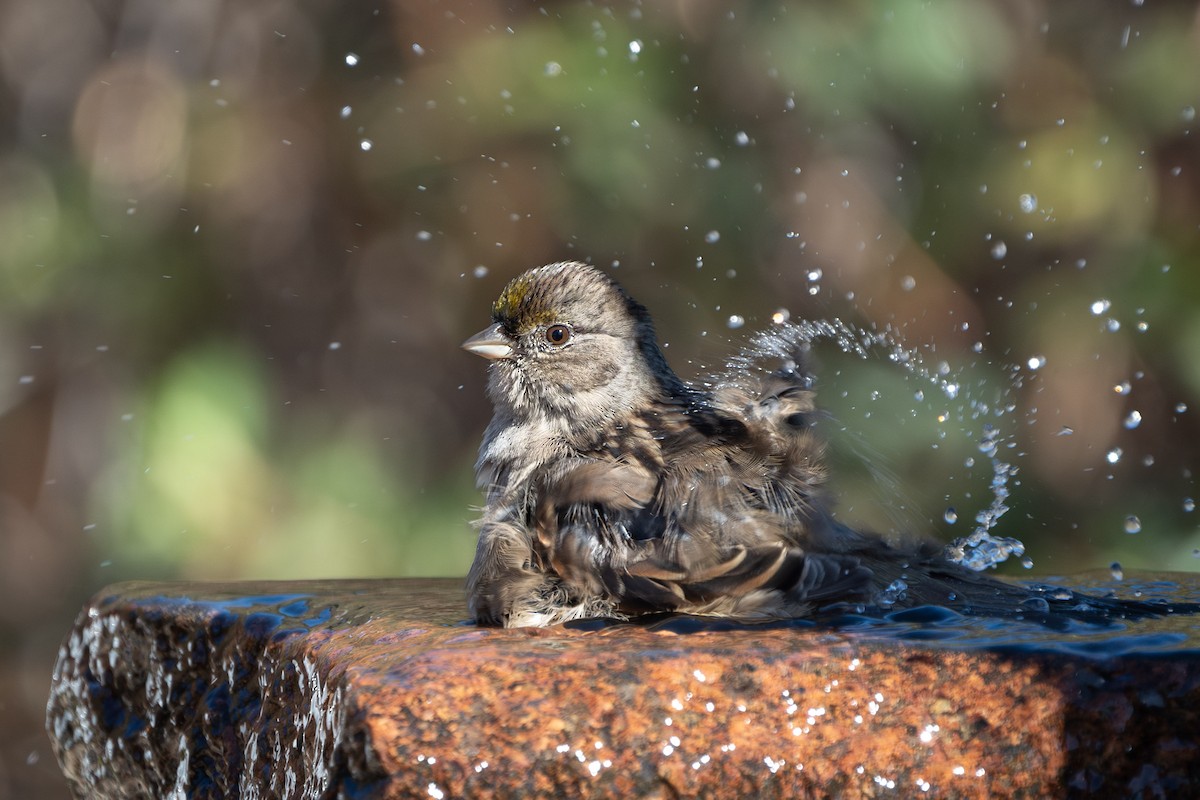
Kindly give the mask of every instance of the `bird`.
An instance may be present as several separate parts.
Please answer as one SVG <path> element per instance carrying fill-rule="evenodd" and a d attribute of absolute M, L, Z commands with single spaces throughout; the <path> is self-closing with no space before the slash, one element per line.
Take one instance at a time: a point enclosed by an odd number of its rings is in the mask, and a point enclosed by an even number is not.
<path fill-rule="evenodd" d="M 683 381 L 667 363 L 648 310 L 606 272 L 581 262 L 564 261 L 528 270 L 512 279 L 491 306 L 491 325 L 463 342 L 462 348 L 489 361 L 486 392 L 495 412 L 485 430 L 475 466 L 478 486 L 485 493 L 475 554 L 467 579 L 468 612 L 480 626 L 545 626 L 591 618 L 625 619 L 661 612 L 735 618 L 750 621 L 804 618 L 821 609 L 939 605 L 977 613 L 1044 615 L 1062 607 L 1088 614 L 1098 608 L 1074 595 L 1042 591 L 981 574 L 951 559 L 942 545 L 924 538 L 898 543 L 844 526 L 833 514 L 825 445 L 817 430 L 820 418 L 804 336 L 779 335 L 732 359 L 725 370 L 695 382 Z"/>

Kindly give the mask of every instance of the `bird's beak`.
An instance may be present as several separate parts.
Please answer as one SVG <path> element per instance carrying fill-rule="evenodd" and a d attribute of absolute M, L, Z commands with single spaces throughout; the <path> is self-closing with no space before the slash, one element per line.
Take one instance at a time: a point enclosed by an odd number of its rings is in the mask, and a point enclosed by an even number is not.
<path fill-rule="evenodd" d="M 503 331 L 501 325 L 497 323 L 479 332 L 462 343 L 461 347 L 465 350 L 490 360 L 497 360 L 510 358 L 513 354 L 511 340 Z"/>

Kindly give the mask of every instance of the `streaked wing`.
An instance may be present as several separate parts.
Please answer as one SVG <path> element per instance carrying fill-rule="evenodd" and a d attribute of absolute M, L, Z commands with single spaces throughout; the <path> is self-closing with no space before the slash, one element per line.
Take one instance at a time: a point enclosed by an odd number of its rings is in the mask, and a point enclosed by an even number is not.
<path fill-rule="evenodd" d="M 687 566 L 650 559 L 630 566 L 621 603 L 631 610 L 662 609 L 749 616 L 781 616 L 802 613 L 817 604 L 841 600 L 865 600 L 871 583 L 872 573 L 852 556 L 804 553 L 800 548 L 777 545 L 750 548 L 734 547 L 719 562 Z"/>

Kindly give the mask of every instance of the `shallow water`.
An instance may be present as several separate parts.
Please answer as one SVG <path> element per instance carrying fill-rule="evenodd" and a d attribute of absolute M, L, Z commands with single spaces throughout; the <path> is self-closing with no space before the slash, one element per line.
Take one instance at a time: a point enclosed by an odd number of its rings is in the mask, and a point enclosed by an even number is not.
<path fill-rule="evenodd" d="M 1036 653 L 1057 653 L 1096 658 L 1194 653 L 1200 656 L 1200 613 L 1173 613 L 1138 619 L 1112 618 L 1100 623 L 1064 620 L 1052 626 L 1033 620 L 965 616 L 947 609 L 929 606 L 892 612 L 880 618 L 848 615 L 828 621 L 837 628 L 863 635 L 947 648 Z M 1115 581 L 1104 571 L 1092 574 L 1044 578 L 1024 583 L 1059 586 L 1086 594 L 1155 603 L 1162 602 L 1166 609 L 1200 605 L 1200 574 L 1184 573 L 1126 572 L 1124 580 Z"/>
<path fill-rule="evenodd" d="M 812 618 L 759 623 L 674 615 L 652 615 L 625 623 L 597 620 L 568 623 L 568 629 L 597 630 L 624 625 L 641 626 L 683 634 L 729 630 L 793 628 L 822 630 L 839 635 L 946 649 L 1038 654 L 1064 654 L 1098 659 L 1131 656 L 1200 654 L 1200 573 L 1127 573 L 1123 581 L 1114 581 L 1107 571 L 1067 577 L 1053 577 L 1021 582 L 1032 586 L 1053 586 L 1096 597 L 1162 604 L 1164 609 L 1191 609 L 1136 619 L 1114 616 L 1086 622 L 1055 615 L 1050 619 L 966 615 L 940 606 L 923 606 L 884 613 L 829 611 Z"/>
<path fill-rule="evenodd" d="M 1057 618 L 1050 624 L 1032 619 L 969 616 L 933 605 L 881 613 L 827 612 L 814 618 L 763 623 L 662 614 L 650 615 L 627 622 L 591 619 L 560 627 L 561 634 L 573 636 L 624 628 L 639 628 L 685 634 L 716 634 L 722 631 L 787 628 L 818 629 L 837 635 L 949 649 L 980 649 L 1011 652 L 1067 654 L 1091 658 L 1200 653 L 1200 613 L 1171 613 L 1140 619 L 1113 617 L 1095 623 Z M 466 614 L 462 579 L 404 579 L 400 580 L 314 582 L 302 584 L 311 594 L 283 593 L 280 585 L 247 583 L 205 588 L 204 599 L 145 597 L 157 603 L 175 603 L 257 617 L 265 628 L 277 636 L 323 624 L 380 616 L 411 620 L 433 627 L 475 628 Z M 1200 573 L 1164 573 L 1127 571 L 1123 580 L 1114 580 L 1107 570 L 1066 577 L 1050 576 L 1021 583 L 1059 587 L 1095 596 L 1164 604 L 1164 608 L 1200 605 Z"/>

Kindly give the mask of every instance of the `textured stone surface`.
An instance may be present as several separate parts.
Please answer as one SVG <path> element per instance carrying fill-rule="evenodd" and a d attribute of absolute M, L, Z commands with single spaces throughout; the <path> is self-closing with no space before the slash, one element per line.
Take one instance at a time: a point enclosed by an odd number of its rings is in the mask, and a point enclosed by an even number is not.
<path fill-rule="evenodd" d="M 808 626 L 747 627 L 681 622 L 509 631 L 479 629 L 464 623 L 459 581 L 389 581 L 236 585 L 122 584 L 102 592 L 81 613 L 59 656 L 47 724 L 61 765 L 80 797 L 662 797 L 951 796 L 1038 797 L 1077 794 L 1182 796 L 1200 793 L 1200 670 L 1194 618 L 1168 619 L 1153 629 L 1121 630 L 1123 644 L 1074 632 L 1054 634 L 1067 649 L 1021 644 L 1022 631 L 990 648 L 937 645 L 945 629 L 936 616 L 872 632 Z M 1088 649 L 1117 655 L 1088 659 Z"/>

